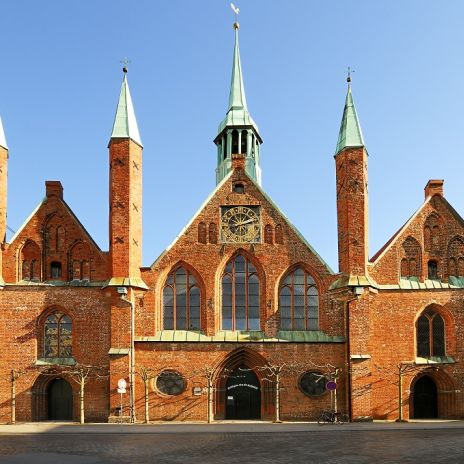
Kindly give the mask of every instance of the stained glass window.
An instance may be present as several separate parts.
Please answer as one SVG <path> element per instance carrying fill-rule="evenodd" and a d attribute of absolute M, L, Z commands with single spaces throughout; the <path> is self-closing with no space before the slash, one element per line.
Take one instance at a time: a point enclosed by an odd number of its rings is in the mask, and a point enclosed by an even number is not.
<path fill-rule="evenodd" d="M 326 389 L 327 378 L 322 374 L 318 372 L 307 372 L 301 376 L 299 382 L 299 386 L 303 393 L 309 396 L 317 396 L 325 393 Z"/>
<path fill-rule="evenodd" d="M 260 330 L 260 307 L 259 303 L 260 295 L 260 284 L 257 271 L 253 264 L 243 256 L 239 254 L 228 262 L 222 280 L 222 330 Z"/>
<path fill-rule="evenodd" d="M 311 275 L 305 272 L 300 266 L 286 276 L 280 289 L 279 296 L 279 303 L 281 326 L 281 330 L 318 330 L 319 303 L 318 292 L 315 282 Z"/>
<path fill-rule="evenodd" d="M 163 328 L 166 330 L 200 330 L 200 290 L 194 276 L 187 270 L 183 267 L 178 267 L 169 274 L 163 292 Z"/>
<path fill-rule="evenodd" d="M 70 317 L 59 312 L 54 312 L 47 317 L 44 327 L 44 357 L 51 358 L 67 358 L 72 357 L 72 321 Z"/>
<path fill-rule="evenodd" d="M 184 378 L 180 373 L 173 371 L 163 371 L 157 377 L 155 382 L 156 388 L 160 393 L 167 395 L 173 396 L 181 394 L 185 390 L 186 382 Z"/>
<path fill-rule="evenodd" d="M 431 309 L 428 309 L 420 316 L 417 322 L 417 356 L 426 358 L 434 356 L 445 356 L 445 326 L 444 321 L 441 315 Z"/>

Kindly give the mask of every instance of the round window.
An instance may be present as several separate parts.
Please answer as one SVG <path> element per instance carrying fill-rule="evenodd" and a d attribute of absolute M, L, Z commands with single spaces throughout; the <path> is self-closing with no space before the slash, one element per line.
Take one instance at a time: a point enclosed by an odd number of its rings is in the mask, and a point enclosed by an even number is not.
<path fill-rule="evenodd" d="M 155 382 L 156 388 L 160 393 L 173 396 L 181 394 L 185 390 L 186 382 L 183 376 L 177 372 L 171 371 L 164 371 L 157 377 Z"/>
<path fill-rule="evenodd" d="M 326 392 L 326 387 L 327 379 L 324 374 L 317 372 L 307 372 L 301 376 L 299 380 L 299 386 L 303 393 L 309 396 L 314 396 L 321 395 Z"/>

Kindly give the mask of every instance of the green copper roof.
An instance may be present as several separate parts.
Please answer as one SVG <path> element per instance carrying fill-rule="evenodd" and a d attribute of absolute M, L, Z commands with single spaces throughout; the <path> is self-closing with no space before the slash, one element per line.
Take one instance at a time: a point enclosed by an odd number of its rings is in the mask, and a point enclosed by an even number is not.
<path fill-rule="evenodd" d="M 8 149 L 8 148 L 4 132 L 1 118 L 0 116 L 0 146 L 6 149 Z"/>
<path fill-rule="evenodd" d="M 350 85 L 348 88 L 343 115 L 341 123 L 338 141 L 335 154 L 337 154 L 346 147 L 365 147 L 360 124 L 357 116 L 356 109 L 354 104 Z"/>
<path fill-rule="evenodd" d="M 115 118 L 111 138 L 129 138 L 140 145 L 142 145 L 131 97 L 126 74 L 124 74 L 122 85 Z"/>
<path fill-rule="evenodd" d="M 230 93 L 229 98 L 229 107 L 225 118 L 219 126 L 218 133 L 221 133 L 224 128 L 228 126 L 253 126 L 258 133 L 260 131 L 248 112 L 243 79 L 240 56 L 238 33 L 239 28 L 237 23 L 234 24 L 235 32 L 235 41 L 232 72 Z"/>

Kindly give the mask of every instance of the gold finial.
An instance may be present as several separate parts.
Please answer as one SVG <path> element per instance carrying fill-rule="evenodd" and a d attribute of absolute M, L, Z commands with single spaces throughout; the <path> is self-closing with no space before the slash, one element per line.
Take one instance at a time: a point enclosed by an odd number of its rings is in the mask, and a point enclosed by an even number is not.
<path fill-rule="evenodd" d="M 128 70 L 128 65 L 130 62 L 127 57 L 123 57 L 125 58 L 119 62 L 124 65 L 122 69 L 124 74 L 127 74 Z"/>
<path fill-rule="evenodd" d="M 235 21 L 233 25 L 233 28 L 236 30 L 238 30 L 240 26 L 238 22 L 238 15 L 240 11 L 238 7 L 236 7 L 232 2 L 230 5 L 235 15 Z"/>
<path fill-rule="evenodd" d="M 349 86 L 350 86 L 350 84 L 352 79 L 351 78 L 351 74 L 356 71 L 354 70 L 352 70 L 350 66 L 348 66 L 347 71 L 347 78 L 346 80 Z"/>

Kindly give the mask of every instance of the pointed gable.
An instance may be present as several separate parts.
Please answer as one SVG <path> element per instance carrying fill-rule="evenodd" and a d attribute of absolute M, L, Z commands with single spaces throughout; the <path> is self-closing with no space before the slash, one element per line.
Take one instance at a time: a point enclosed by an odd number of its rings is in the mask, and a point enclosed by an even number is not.
<path fill-rule="evenodd" d="M 464 253 L 461 257 L 461 248 L 452 246 L 460 240 L 464 243 L 464 221 L 461 217 L 442 195 L 442 181 L 439 189 L 425 188 L 425 201 L 420 207 L 410 218 L 371 259 L 369 269 L 370 274 L 378 284 L 392 285 L 397 284 L 406 279 L 416 282 L 438 281 L 446 283 L 450 281 L 450 277 L 459 277 L 459 259 L 462 258 L 462 267 L 464 273 Z M 455 261 L 457 269 L 453 268 Z M 432 185 L 430 180 L 428 187 Z"/>
<path fill-rule="evenodd" d="M 11 284 L 21 281 L 31 281 L 36 282 L 53 281 L 57 284 L 72 281 L 92 281 L 97 282 L 104 281 L 107 277 L 107 254 L 101 251 L 99 247 L 63 199 L 63 191 L 60 181 L 46 181 L 46 195 L 7 244 L 3 263 L 6 282 Z M 31 251 L 40 250 L 37 257 Z M 26 255 L 34 255 L 30 260 Z M 24 248 L 27 253 L 23 253 Z"/>

